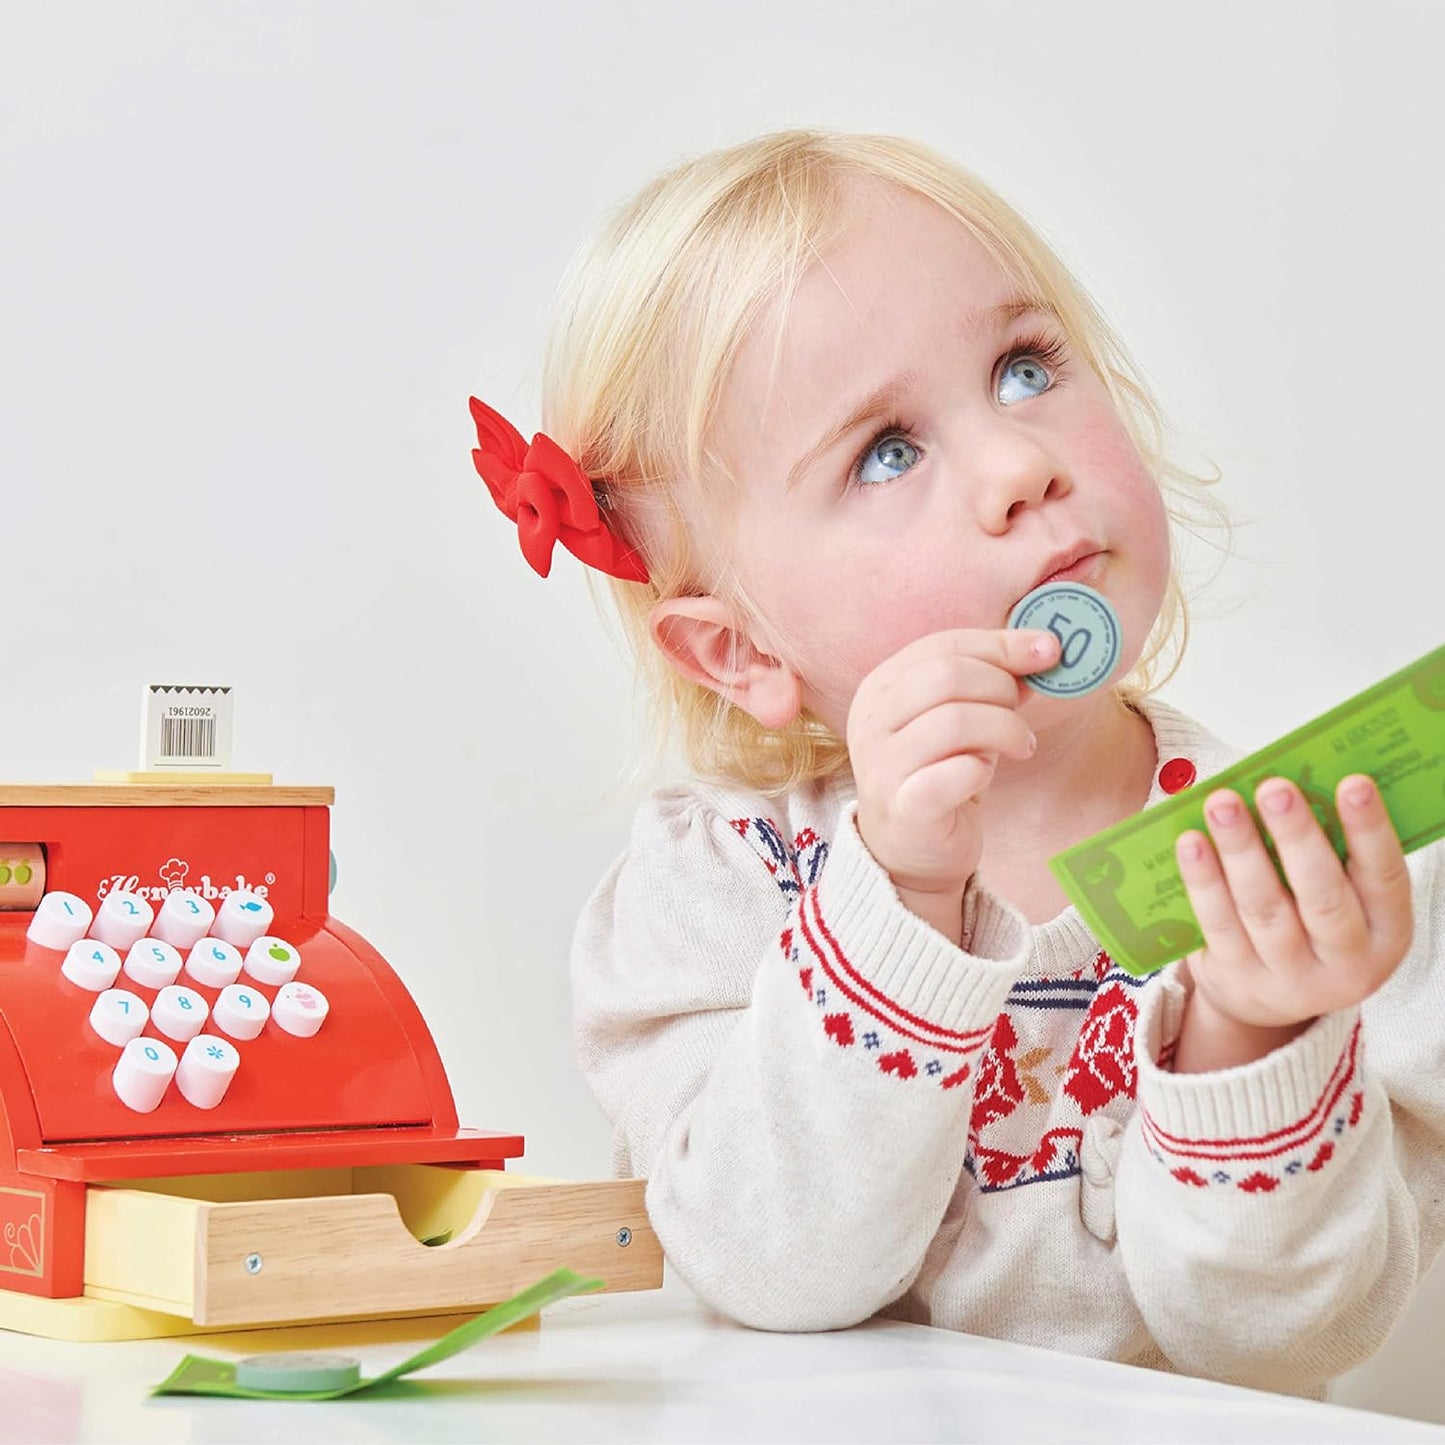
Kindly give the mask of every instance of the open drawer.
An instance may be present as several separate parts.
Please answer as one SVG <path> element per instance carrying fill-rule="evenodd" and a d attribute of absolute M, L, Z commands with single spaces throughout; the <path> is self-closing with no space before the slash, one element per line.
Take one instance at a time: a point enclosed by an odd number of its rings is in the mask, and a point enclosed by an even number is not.
<path fill-rule="evenodd" d="M 573 1183 L 443 1165 L 403 1165 L 169 1178 L 87 1188 L 84 1294 L 217 1327 L 470 1310 L 501 1301 L 560 1266 L 600 1278 L 612 1291 L 654 1288 L 662 1282 L 662 1252 L 644 1211 L 642 1180 Z"/>

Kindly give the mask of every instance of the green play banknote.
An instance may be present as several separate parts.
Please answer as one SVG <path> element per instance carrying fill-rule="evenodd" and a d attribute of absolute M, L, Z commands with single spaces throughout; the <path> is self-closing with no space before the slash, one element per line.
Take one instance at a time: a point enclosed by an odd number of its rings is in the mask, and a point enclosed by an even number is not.
<path fill-rule="evenodd" d="M 152 1389 L 152 1394 L 190 1394 L 249 1399 L 322 1400 L 335 1399 L 374 1388 L 441 1361 L 523 1321 L 546 1306 L 570 1296 L 603 1288 L 603 1281 L 560 1269 L 503 1303 L 462 1324 L 425 1349 L 376 1377 L 358 1380 L 341 1388 L 297 1391 L 247 1388 L 236 1384 L 237 1363 L 188 1354 L 164 1381 Z"/>
<path fill-rule="evenodd" d="M 1134 976 L 1144 976 L 1200 947 L 1203 940 L 1175 862 L 1175 841 L 1187 829 L 1204 829 L 1203 805 L 1209 793 L 1224 786 L 1236 790 L 1254 812 L 1254 790 L 1266 777 L 1286 777 L 1298 785 L 1341 858 L 1346 856 L 1345 840 L 1334 803 L 1335 786 L 1346 776 L 1362 772 L 1373 777 L 1406 852 L 1445 836 L 1445 647 L 1441 647 L 1325 714 L 1208 779 L 1109 828 L 1049 860 L 1051 869 L 1109 956 Z"/>

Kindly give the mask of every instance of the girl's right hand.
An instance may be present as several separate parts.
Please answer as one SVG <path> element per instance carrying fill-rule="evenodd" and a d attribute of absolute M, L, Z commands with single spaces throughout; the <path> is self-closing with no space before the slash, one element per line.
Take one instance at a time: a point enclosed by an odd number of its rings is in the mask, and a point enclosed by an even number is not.
<path fill-rule="evenodd" d="M 905 905 L 956 942 L 960 937 L 963 893 L 980 860 L 983 843 L 978 804 L 991 782 L 1000 757 L 1023 762 L 1036 750 L 1033 732 L 1017 711 L 1028 690 L 1021 677 L 1054 666 L 1059 657 L 1059 640 L 1047 631 L 1005 630 L 952 630 L 928 635 L 899 650 L 865 677 L 852 701 L 847 722 L 847 742 L 858 791 L 857 826 L 867 848 L 889 875 Z"/>

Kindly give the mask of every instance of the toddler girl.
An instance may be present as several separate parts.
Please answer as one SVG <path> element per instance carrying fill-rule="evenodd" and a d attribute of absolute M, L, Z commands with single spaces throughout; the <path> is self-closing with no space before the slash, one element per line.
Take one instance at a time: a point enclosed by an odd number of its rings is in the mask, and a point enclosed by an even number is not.
<path fill-rule="evenodd" d="M 545 380 L 544 434 L 530 443 L 479 401 L 477 466 L 543 576 L 556 541 L 613 578 L 617 604 L 697 777 L 654 794 L 580 920 L 572 963 L 581 1064 L 613 1125 L 618 1172 L 648 1176 L 648 1211 L 674 1268 L 717 1310 L 759 1328 L 819 1331 L 885 1315 L 1243 1383 L 1314 1394 L 1381 1344 L 1441 1241 L 1445 1099 L 1438 1021 L 1445 1013 L 1440 846 L 1404 858 L 1376 789 L 1357 775 L 1338 789 L 1351 862 L 1342 868 L 1296 786 L 1273 778 L 1250 801 L 1220 790 L 1177 851 L 1206 946 L 1165 972 L 1137 980 L 1113 965 L 1051 878 L 1048 857 L 1229 763 L 1231 750 L 1149 693 L 1183 631 L 1166 504 L 1188 481 L 1161 456 L 1155 405 L 1088 298 L 1038 236 L 992 190 L 921 146 L 889 138 L 789 132 L 683 164 L 645 189 L 580 257 L 567 280 Z M 1125 643 L 1116 686 L 1067 701 L 1038 694 L 1022 679 L 1059 661 L 1052 634 L 1006 628 L 1013 604 L 1046 580 L 1087 582 L 1117 610 Z M 1245 802 L 1259 806 L 1291 886 L 1284 889 Z"/>

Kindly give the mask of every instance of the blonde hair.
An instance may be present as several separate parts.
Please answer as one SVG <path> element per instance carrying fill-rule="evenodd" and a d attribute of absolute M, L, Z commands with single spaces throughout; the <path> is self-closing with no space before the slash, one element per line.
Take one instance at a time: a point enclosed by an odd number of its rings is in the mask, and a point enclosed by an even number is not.
<path fill-rule="evenodd" d="M 735 576 L 697 521 L 718 518 L 727 490 L 726 468 L 708 449 L 713 420 L 735 355 L 755 318 L 772 301 L 786 303 L 801 275 L 841 224 L 839 197 L 843 182 L 861 176 L 886 182 L 931 200 L 967 228 L 1028 298 L 1056 313 L 1074 352 L 1101 376 L 1176 525 L 1224 524 L 1223 513 L 1197 477 L 1168 460 L 1161 409 L 1094 304 L 1030 224 L 980 180 L 923 145 L 895 137 L 792 130 L 688 160 L 650 183 L 578 254 L 559 288 L 558 313 L 544 368 L 543 428 L 606 486 L 611 524 L 644 552 L 650 582 L 609 584 L 619 618 L 655 704 L 656 742 L 664 747 L 676 729 L 687 762 L 699 772 L 775 793 L 848 767 L 845 741 L 806 713 L 783 729 L 770 729 L 672 668 L 651 640 L 648 617 L 659 600 L 714 592 L 750 609 Z M 1175 549 L 1165 601 L 1138 663 L 1118 689 L 1127 701 L 1143 696 L 1173 675 L 1187 639 L 1188 613 Z"/>

